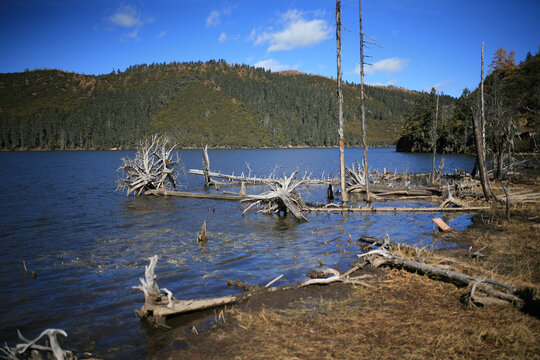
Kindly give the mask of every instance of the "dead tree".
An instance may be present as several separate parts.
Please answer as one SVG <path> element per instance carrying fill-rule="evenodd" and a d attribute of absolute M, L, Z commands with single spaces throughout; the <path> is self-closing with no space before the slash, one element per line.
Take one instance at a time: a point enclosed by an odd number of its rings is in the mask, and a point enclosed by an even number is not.
<path fill-rule="evenodd" d="M 361 114 L 362 130 L 363 152 L 364 159 L 363 163 L 364 167 L 364 171 L 366 195 L 366 201 L 370 203 L 369 180 L 368 164 L 367 151 L 368 146 L 367 143 L 367 139 L 365 119 L 365 105 L 364 82 L 364 45 L 364 35 L 362 25 L 362 19 L 361 0 L 359 0 L 359 21 L 360 43 L 360 63 L 361 85 Z"/>
<path fill-rule="evenodd" d="M 289 177 L 285 177 L 282 179 L 276 179 L 276 184 L 270 184 L 271 190 L 259 195 L 250 195 L 240 201 L 248 201 L 252 203 L 244 210 L 244 213 L 253 206 L 264 203 L 268 205 L 267 209 L 263 211 L 267 213 L 280 212 L 290 212 L 300 221 L 308 221 L 302 212 L 307 207 L 297 191 L 298 187 L 304 184 L 303 180 L 298 181 L 294 179 L 297 172 L 296 169 Z"/>
<path fill-rule="evenodd" d="M 475 137 L 476 155 L 476 162 L 484 195 L 486 201 L 490 201 L 492 197 L 491 189 L 488 177 L 486 165 L 485 135 L 484 125 L 485 121 L 483 88 L 484 80 L 484 43 L 482 43 L 481 62 L 481 73 L 480 104 L 481 112 L 479 117 L 477 112 L 473 110 L 473 121 Z"/>
<path fill-rule="evenodd" d="M 140 142 L 134 159 L 128 158 L 122 158 L 123 163 L 117 170 L 119 174 L 117 190 L 122 190 L 127 188 L 127 196 L 131 193 L 139 195 L 148 190 L 168 190 L 177 186 L 177 170 L 183 169 L 177 153 L 175 159 L 172 154 L 177 144 L 171 144 L 168 137 L 155 134 L 151 138 Z"/>
<path fill-rule="evenodd" d="M 60 329 L 46 329 L 38 337 L 33 340 L 26 339 L 19 330 L 18 333 L 19 339 L 25 343 L 17 344 L 13 349 L 6 344 L 3 348 L 0 348 L 0 353 L 1 357 L 12 360 L 23 359 L 41 359 L 43 358 L 40 352 L 44 352 L 47 359 L 51 356 L 56 360 L 61 360 L 76 359 L 71 351 L 67 351 L 62 349 L 57 339 L 57 333 L 67 338 L 67 333 Z M 38 342 L 46 335 L 48 339 L 48 344 L 44 345 L 39 345 Z"/>
<path fill-rule="evenodd" d="M 336 29 L 337 51 L 337 89 L 338 101 L 339 141 L 340 167 L 340 181 L 342 196 L 342 202 L 345 207 L 348 201 L 348 197 L 345 180 L 345 165 L 344 152 L 343 107 L 342 81 L 341 66 L 341 0 L 336 0 Z"/>
<path fill-rule="evenodd" d="M 439 99 L 439 95 L 437 92 L 436 101 L 436 106 L 435 117 L 432 129 L 432 146 L 433 150 L 432 167 L 431 181 L 432 185 L 435 181 L 436 173 L 436 155 L 437 135 L 438 117 Z"/>
<path fill-rule="evenodd" d="M 204 180 L 205 186 L 210 186 L 211 184 L 211 179 L 209 175 L 210 171 L 210 162 L 208 154 L 208 147 L 206 144 L 203 150 L 203 156 L 202 163 L 203 161 Z"/>

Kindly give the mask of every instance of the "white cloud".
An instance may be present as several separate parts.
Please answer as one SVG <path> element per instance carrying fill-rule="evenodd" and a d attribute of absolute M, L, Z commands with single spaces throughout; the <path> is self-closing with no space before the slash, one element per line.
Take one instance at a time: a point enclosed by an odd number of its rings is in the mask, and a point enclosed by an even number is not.
<path fill-rule="evenodd" d="M 435 90 L 439 91 L 446 85 L 453 82 L 455 80 L 451 79 L 448 79 L 441 82 L 431 85 L 426 86 L 423 90 L 427 92 L 431 91 L 432 88 L 435 88 Z"/>
<path fill-rule="evenodd" d="M 249 36 L 247 38 L 248 41 L 254 41 L 255 39 L 256 33 L 255 29 L 251 29 L 253 30 L 251 31 Z"/>
<path fill-rule="evenodd" d="M 163 31 L 157 35 L 156 38 L 161 38 L 165 36 L 166 35 L 166 31 Z"/>
<path fill-rule="evenodd" d="M 206 27 L 208 27 L 217 26 L 221 21 L 221 16 L 226 15 L 230 15 L 233 8 L 233 7 L 230 6 L 226 8 L 221 10 L 221 11 L 217 10 L 213 10 L 209 15 L 206 20 Z"/>
<path fill-rule="evenodd" d="M 325 20 L 320 19 L 306 20 L 301 12 L 297 10 L 290 10 L 281 16 L 280 23 L 284 24 L 281 30 L 277 31 L 270 29 L 255 37 L 255 31 L 253 30 L 248 38 L 250 40 L 254 40 L 254 45 L 270 44 L 267 50 L 268 52 L 289 50 L 301 47 L 311 47 L 331 37 L 331 29 Z"/>
<path fill-rule="evenodd" d="M 129 32 L 122 35 L 122 40 L 129 39 L 133 39 L 138 40 L 139 31 L 145 23 L 151 23 L 155 20 L 151 17 L 143 16 L 135 7 L 129 6 L 123 6 L 119 8 L 110 16 L 105 19 L 114 26 L 129 29 L 134 29 Z"/>
<path fill-rule="evenodd" d="M 389 58 L 381 60 L 377 62 L 372 65 L 365 65 L 364 70 L 366 75 L 371 75 L 377 72 L 389 73 L 398 72 L 402 71 L 406 69 L 410 61 L 409 59 L 404 59 L 395 57 L 393 58 Z M 355 70 L 355 74 L 360 74 L 360 65 L 358 64 Z"/>
<path fill-rule="evenodd" d="M 218 40 L 219 42 L 223 42 L 226 41 L 227 37 L 226 33 L 224 32 L 222 32 Z"/>
<path fill-rule="evenodd" d="M 382 83 L 378 82 L 370 83 L 367 85 L 378 86 L 396 86 L 396 80 L 389 80 L 388 82 Z"/>
<path fill-rule="evenodd" d="M 263 68 L 267 70 L 275 71 L 279 71 L 291 69 L 291 65 L 280 64 L 277 60 L 273 59 L 269 59 L 261 61 L 260 61 L 254 64 L 254 67 L 259 67 Z"/>
<path fill-rule="evenodd" d="M 206 27 L 210 27 L 219 24 L 220 20 L 220 15 L 219 11 L 215 10 L 210 13 L 206 20 Z"/>

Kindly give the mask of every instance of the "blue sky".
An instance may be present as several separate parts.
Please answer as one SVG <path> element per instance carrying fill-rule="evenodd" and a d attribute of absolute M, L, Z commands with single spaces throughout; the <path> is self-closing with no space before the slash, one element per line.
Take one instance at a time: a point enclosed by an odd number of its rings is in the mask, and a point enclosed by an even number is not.
<path fill-rule="evenodd" d="M 0 0 L 0 73 L 20 72 L 26 69 L 54 68 L 88 74 L 100 74 L 142 63 L 223 59 L 230 63 L 240 63 L 263 67 L 275 71 L 293 69 L 308 73 L 336 77 L 335 1 L 227 0 L 210 1 L 198 0 L 129 0 L 120 2 L 109 0 Z M 426 0 L 364 0 L 362 6 L 364 18 L 364 32 L 383 48 L 373 47 L 367 51 L 372 66 L 367 69 L 366 83 L 390 85 L 421 91 L 435 87 L 446 94 L 459 96 L 465 87 L 474 88 L 478 84 L 481 42 L 485 42 L 486 64 L 490 63 L 494 52 L 499 46 L 515 51 L 518 64 L 528 53 L 537 54 L 540 43 L 540 1 Z M 343 78 L 350 82 L 361 82 L 357 70 L 359 59 L 358 4 L 357 0 L 342 0 L 343 43 L 342 62 Z"/>

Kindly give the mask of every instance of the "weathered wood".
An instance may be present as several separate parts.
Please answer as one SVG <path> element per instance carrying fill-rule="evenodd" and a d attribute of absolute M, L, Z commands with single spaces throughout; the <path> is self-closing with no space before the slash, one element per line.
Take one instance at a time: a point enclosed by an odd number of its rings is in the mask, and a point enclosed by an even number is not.
<path fill-rule="evenodd" d="M 228 174 L 224 174 L 210 171 L 208 174 L 211 178 L 220 178 L 225 179 L 233 183 L 256 184 L 273 184 L 277 183 L 280 179 L 270 177 L 268 178 L 263 178 L 240 175 L 240 176 Z M 339 180 L 335 178 L 331 178 L 329 179 L 304 179 L 303 181 L 308 185 L 316 185 L 335 184 L 339 184 Z M 205 176 L 205 171 L 198 169 L 189 169 L 188 172 L 189 174 Z"/>
<path fill-rule="evenodd" d="M 363 151 L 364 179 L 366 197 L 366 201 L 369 203 L 371 201 L 370 197 L 369 182 L 368 161 L 367 152 L 368 148 L 367 141 L 366 122 L 365 111 L 365 103 L 364 80 L 364 49 L 365 45 L 364 38 L 365 35 L 363 31 L 363 18 L 362 13 L 361 0 L 359 0 L 359 25 L 360 47 L 360 65 L 361 85 L 360 89 L 361 111 L 362 137 Z"/>
<path fill-rule="evenodd" d="M 491 279 L 479 278 L 448 270 L 435 266 L 428 265 L 414 260 L 407 259 L 384 250 L 374 250 L 359 256 L 365 256 L 369 262 L 377 266 L 388 265 L 393 267 L 400 268 L 448 281 L 460 286 L 467 286 L 478 283 L 477 288 L 494 297 L 516 304 L 522 304 L 522 299 L 515 295 L 517 288 L 511 285 L 505 284 Z M 511 291 L 510 294 L 495 289 L 490 285 L 495 285 Z"/>
<path fill-rule="evenodd" d="M 210 162 L 208 154 L 208 146 L 206 145 L 203 149 L 203 156 L 202 160 L 204 172 L 204 178 L 205 186 L 210 186 L 212 181 L 211 182 L 211 177 L 209 176 L 210 170 Z"/>
<path fill-rule="evenodd" d="M 263 201 L 269 203 L 278 203 L 278 211 L 287 210 L 293 214 L 299 221 L 308 221 L 301 211 L 307 207 L 296 190 L 299 186 L 304 184 L 304 180 L 298 181 L 294 180 L 297 170 L 295 170 L 290 176 L 279 180 L 274 184 L 270 185 L 271 190 L 265 193 L 257 195 L 250 195 L 249 198 L 242 201 L 251 201 L 255 203 L 259 203 Z"/>
<path fill-rule="evenodd" d="M 340 171 L 340 182 L 343 206 L 346 206 L 348 201 L 348 195 L 345 180 L 345 170 L 344 139 L 344 130 L 343 107 L 342 79 L 341 64 L 341 29 L 342 25 L 341 20 L 341 0 L 336 0 L 336 31 L 337 53 L 337 87 L 338 109 L 338 123 L 339 145 Z"/>
<path fill-rule="evenodd" d="M 369 186 L 370 192 L 377 194 L 382 193 L 395 193 L 401 195 L 415 195 L 422 196 L 437 195 L 441 195 L 441 191 L 439 187 L 421 186 L 416 187 L 400 186 L 395 186 L 376 184 L 372 184 Z M 360 192 L 365 191 L 365 185 L 356 185 L 349 188 L 349 192 Z"/>
<path fill-rule="evenodd" d="M 165 136 L 161 136 L 156 134 L 149 139 L 140 142 L 134 159 L 128 158 L 122 158 L 123 164 L 118 168 L 119 176 L 117 183 L 117 190 L 127 189 L 127 195 L 132 193 L 138 195 L 150 189 L 170 189 L 178 187 L 176 179 L 178 169 L 183 169 L 177 153 L 175 160 L 171 155 L 177 144 L 171 144 L 169 138 Z"/>
<path fill-rule="evenodd" d="M 475 207 L 453 208 L 422 208 L 388 207 L 363 207 L 353 208 L 349 207 L 343 208 L 342 207 L 336 208 L 320 208 L 310 207 L 305 210 L 315 212 L 465 212 L 487 210 L 491 208 L 487 207 Z"/>
<path fill-rule="evenodd" d="M 329 278 L 321 279 L 311 279 L 298 284 L 285 286 L 273 287 L 268 287 L 277 280 L 282 277 L 280 276 L 268 283 L 266 287 L 253 291 L 232 295 L 214 298 L 185 300 L 178 300 L 174 298 L 169 290 L 163 289 L 167 294 L 159 294 L 145 299 L 145 303 L 140 310 L 135 311 L 137 315 L 142 318 L 151 320 L 155 323 L 163 323 L 164 319 L 171 316 L 175 316 L 191 312 L 204 310 L 240 302 L 246 300 L 255 294 L 263 294 L 266 292 L 283 291 L 316 284 L 326 284 L 334 282 L 339 282 L 371 286 L 363 282 L 358 278 L 349 278 L 351 271 L 341 274 L 337 271 L 333 269 L 327 269 L 326 272 L 334 275 Z M 150 267 L 146 267 L 145 271 L 145 275 L 149 275 L 154 278 L 152 261 Z M 149 259 L 157 259 L 157 255 Z M 151 268 L 151 274 L 149 274 L 149 268 Z"/>
<path fill-rule="evenodd" d="M 251 198 L 247 196 L 233 195 L 211 194 L 196 193 L 181 191 L 157 190 L 148 190 L 144 195 L 167 196 L 171 196 L 187 198 L 204 199 L 216 200 L 237 201 L 248 200 Z"/>
<path fill-rule="evenodd" d="M 67 350 L 63 350 L 60 345 L 57 338 L 57 334 L 67 337 L 67 333 L 60 329 L 46 329 L 37 338 L 30 340 L 26 338 L 17 330 L 19 339 L 25 343 L 17 344 L 13 349 L 6 344 L 4 347 L 0 348 L 0 355 L 5 354 L 1 357 L 8 359 L 25 359 L 30 358 L 35 359 L 34 354 L 29 354 L 34 350 L 46 352 L 46 357 L 51 356 L 50 352 L 55 360 L 59 360 L 74 359 L 72 352 Z M 36 344 L 46 335 L 48 339 L 48 344 L 42 345 Z M 42 355 L 38 353 L 39 359 Z"/>

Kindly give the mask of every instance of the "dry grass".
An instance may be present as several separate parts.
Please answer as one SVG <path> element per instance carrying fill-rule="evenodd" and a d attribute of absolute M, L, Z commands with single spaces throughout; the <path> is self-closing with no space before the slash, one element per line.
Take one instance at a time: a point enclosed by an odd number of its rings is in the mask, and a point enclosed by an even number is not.
<path fill-rule="evenodd" d="M 390 270 L 383 280 L 373 281 L 374 288 L 357 287 L 339 300 L 330 301 L 320 297 L 300 297 L 294 306 L 272 306 L 271 302 L 261 309 L 249 310 L 239 308 L 226 313 L 227 322 L 203 336 L 192 337 L 186 350 L 168 351 L 167 356 L 172 359 L 366 359 L 540 359 L 540 320 L 510 305 L 479 308 L 460 302 L 467 290 L 401 270 Z M 399 249 L 402 255 L 412 257 L 426 257 L 429 263 L 449 263 L 459 271 L 472 275 L 489 277 L 515 285 L 539 289 L 540 269 L 540 239 L 538 235 L 538 206 L 514 209 L 512 220 L 508 221 L 495 214 L 484 215 L 473 229 L 453 234 L 454 240 L 463 242 L 475 250 L 483 248 L 482 252 L 487 257 L 472 259 L 464 249 L 453 253 L 431 254 L 405 248 Z M 347 285 L 335 284 L 330 286 L 351 289 Z"/>
<path fill-rule="evenodd" d="M 464 291 L 452 285 L 438 282 L 403 271 L 392 270 L 385 281 L 372 289 L 358 288 L 345 299 L 332 302 L 321 299 L 304 301 L 303 305 L 293 309 L 264 309 L 254 312 L 234 311 L 230 316 L 234 324 L 225 332 L 213 332 L 205 341 L 222 350 L 210 357 L 218 359 L 358 359 L 365 358 L 406 359 L 446 358 L 459 359 L 483 358 L 498 359 L 527 359 L 540 358 L 540 321 L 510 306 L 483 308 L 472 308 L 461 304 L 459 300 Z M 173 358 L 207 358 L 203 346 L 176 354 Z"/>

